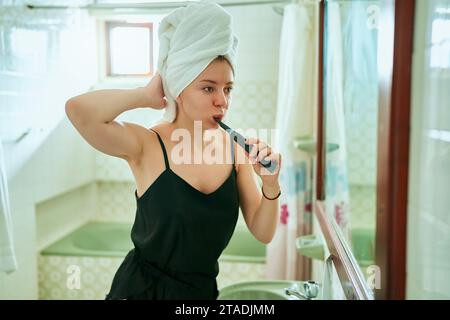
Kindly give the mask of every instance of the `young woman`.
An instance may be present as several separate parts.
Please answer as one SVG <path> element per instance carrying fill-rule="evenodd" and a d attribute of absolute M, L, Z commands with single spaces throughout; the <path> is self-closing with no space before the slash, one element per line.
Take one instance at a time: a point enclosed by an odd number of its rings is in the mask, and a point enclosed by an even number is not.
<path fill-rule="evenodd" d="M 159 123 L 148 129 L 136 124 L 125 122 L 120 123 L 114 120 L 122 112 L 136 108 L 164 109 L 166 102 L 160 75 L 156 73 L 147 86 L 134 89 L 94 91 L 71 98 L 66 104 L 66 112 L 71 122 L 85 140 L 96 149 L 106 154 L 126 160 L 134 176 L 136 187 L 135 196 L 137 204 L 137 211 L 131 235 L 134 245 L 117 272 L 107 299 L 216 299 L 218 295 L 216 280 L 218 272 L 218 259 L 233 234 L 240 206 L 247 226 L 256 239 L 268 244 L 274 236 L 278 218 L 278 197 L 281 192 L 278 179 L 281 162 L 281 156 L 265 143 L 256 138 L 249 138 L 247 143 L 254 145 L 248 161 L 236 161 L 236 159 L 247 159 L 242 148 L 230 140 L 229 136 L 214 120 L 224 118 L 230 105 L 233 75 L 231 66 L 223 56 L 219 56 L 176 98 L 177 112 L 175 121 Z M 178 164 L 171 154 L 176 144 L 171 134 L 181 129 L 187 130 L 191 135 L 193 144 L 200 143 L 203 148 L 209 145 L 203 134 L 209 130 L 219 130 L 221 139 L 213 146 L 215 151 L 230 154 L 233 163 L 208 164 L 204 163 Z M 277 160 L 278 166 L 271 174 L 257 162 L 263 159 Z M 194 123 L 201 123 L 203 132 L 200 139 L 194 139 Z M 258 186 L 254 172 L 262 179 L 262 191 Z"/>

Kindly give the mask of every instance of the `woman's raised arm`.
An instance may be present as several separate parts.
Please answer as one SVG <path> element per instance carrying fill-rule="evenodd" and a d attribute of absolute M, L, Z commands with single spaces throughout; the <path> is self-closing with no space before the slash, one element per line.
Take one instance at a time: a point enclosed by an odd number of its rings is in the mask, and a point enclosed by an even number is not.
<path fill-rule="evenodd" d="M 156 74 L 146 87 L 141 87 L 133 89 L 107 89 L 94 91 L 70 98 L 66 103 L 65 107 L 66 113 L 70 121 L 85 140 L 94 148 L 106 154 L 125 159 L 128 161 L 138 159 L 141 155 L 143 147 L 142 134 L 147 129 L 139 125 L 127 122 L 121 122 L 113 120 L 126 111 L 138 108 L 148 107 L 156 109 L 161 109 L 165 107 L 166 103 L 163 92 L 159 74 Z"/>

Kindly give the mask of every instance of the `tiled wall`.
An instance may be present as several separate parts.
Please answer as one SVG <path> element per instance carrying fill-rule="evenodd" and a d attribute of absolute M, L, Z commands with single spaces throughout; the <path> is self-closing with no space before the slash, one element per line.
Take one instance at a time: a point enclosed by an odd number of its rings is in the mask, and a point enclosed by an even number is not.
<path fill-rule="evenodd" d="M 372 185 L 358 185 L 354 184 L 349 186 L 350 192 L 350 221 L 352 229 L 358 228 L 369 229 L 376 229 L 376 221 L 375 217 L 376 207 L 376 187 Z"/>
<path fill-rule="evenodd" d="M 368 103 L 363 107 L 357 110 L 346 110 L 345 118 L 347 149 L 347 165 L 349 184 L 350 206 L 350 223 L 352 228 L 375 228 L 376 222 L 376 194 L 377 134 L 378 112 L 378 105 L 376 99 L 368 100 Z"/>
<path fill-rule="evenodd" d="M 48 300 L 100 300 L 104 299 L 110 288 L 115 273 L 123 261 L 123 257 L 95 257 L 63 256 L 39 256 L 38 262 L 39 268 L 39 299 Z M 71 274 L 75 276 L 80 275 L 79 279 L 74 277 L 70 278 Z"/>
<path fill-rule="evenodd" d="M 110 289 L 113 278 L 123 259 L 122 257 L 90 257 L 68 256 L 53 256 L 39 256 L 38 262 L 39 270 L 39 299 L 48 300 L 103 300 Z M 240 281 L 244 281 L 261 280 L 265 279 L 265 268 L 264 264 L 256 263 L 248 263 L 226 262 L 219 261 L 220 272 L 217 278 L 217 284 L 219 290 L 225 286 Z M 79 275 L 79 279 L 75 277 Z"/>
<path fill-rule="evenodd" d="M 378 104 L 376 100 L 370 100 L 370 103 L 358 110 L 346 110 L 345 121 L 347 141 L 348 173 L 349 184 L 359 186 L 376 186 L 377 143 Z"/>
<path fill-rule="evenodd" d="M 97 209 L 94 219 L 98 221 L 130 222 L 134 221 L 136 210 L 136 203 L 134 193 L 135 185 L 133 181 L 126 182 L 108 181 L 99 181 L 97 184 L 98 188 Z"/>

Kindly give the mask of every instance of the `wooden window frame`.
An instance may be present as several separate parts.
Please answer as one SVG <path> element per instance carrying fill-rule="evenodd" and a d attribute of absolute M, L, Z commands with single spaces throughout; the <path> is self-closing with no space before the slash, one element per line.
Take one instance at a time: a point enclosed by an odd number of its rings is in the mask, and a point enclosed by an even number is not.
<path fill-rule="evenodd" d="M 125 78 L 130 77 L 147 77 L 152 76 L 154 71 L 153 58 L 153 49 L 154 45 L 153 40 L 153 23 L 138 23 L 119 21 L 105 21 L 105 50 L 106 72 L 106 77 L 109 78 L 121 77 Z M 138 74 L 112 74 L 111 69 L 111 53 L 110 30 L 114 27 L 140 27 L 149 29 L 150 53 L 149 51 L 150 57 L 149 56 L 150 65 L 150 70 L 148 73 Z"/>

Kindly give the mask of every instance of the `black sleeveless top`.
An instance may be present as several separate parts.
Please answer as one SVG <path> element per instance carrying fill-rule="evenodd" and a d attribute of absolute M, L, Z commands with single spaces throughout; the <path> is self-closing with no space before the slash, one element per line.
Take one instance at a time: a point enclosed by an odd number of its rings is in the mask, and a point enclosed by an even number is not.
<path fill-rule="evenodd" d="M 236 182 L 236 172 L 234 160 L 234 143 L 231 148 L 233 163 L 230 176 L 218 189 L 208 194 L 200 192 L 171 170 L 163 142 L 157 131 L 150 129 L 157 134 L 164 155 L 165 169 L 140 198 L 135 190 L 137 207 L 136 216 L 131 233 L 131 237 L 134 247 L 127 255 L 115 274 L 110 291 L 105 299 L 216 299 L 218 295 L 216 277 L 219 271 L 218 259 L 230 240 L 237 222 L 239 209 L 239 200 Z"/>

